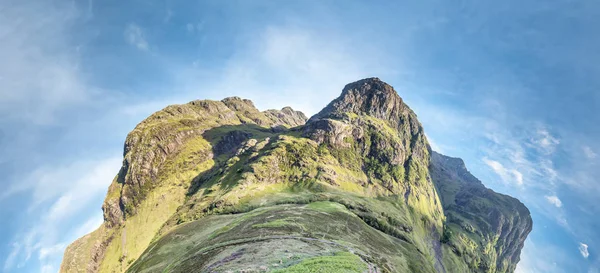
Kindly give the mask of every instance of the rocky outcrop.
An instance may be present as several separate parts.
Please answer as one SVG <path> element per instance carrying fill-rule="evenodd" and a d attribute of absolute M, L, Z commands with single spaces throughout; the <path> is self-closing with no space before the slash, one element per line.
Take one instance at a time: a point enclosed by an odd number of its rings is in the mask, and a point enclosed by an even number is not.
<path fill-rule="evenodd" d="M 105 221 L 95 237 L 83 237 L 66 250 L 63 264 L 71 266 L 65 266 L 63 272 L 71 272 L 76 268 L 88 268 L 88 272 L 101 272 L 100 265 L 105 258 L 107 248 L 121 241 L 111 239 L 124 236 L 128 218 L 137 214 L 142 210 L 147 214 L 146 210 L 155 210 L 168 215 L 161 215 L 160 219 L 167 219 L 174 210 L 185 198 L 185 193 L 192 179 L 179 184 L 179 189 L 174 189 L 164 194 L 165 187 L 175 179 L 180 179 L 182 173 L 192 173 L 202 165 L 210 163 L 214 157 L 233 151 L 253 134 L 245 132 L 232 131 L 225 135 L 223 139 L 212 143 L 205 134 L 212 129 L 245 124 L 252 124 L 259 127 L 274 128 L 281 126 L 288 128 L 302 125 L 306 118 L 302 113 L 288 108 L 281 111 L 259 111 L 251 101 L 232 97 L 221 101 L 197 100 L 186 104 L 169 106 L 153 114 L 137 125 L 133 131 L 129 133 L 125 141 L 123 165 L 116 178 L 110 186 L 102 208 Z M 135 238 L 136 234 L 145 233 L 143 238 L 152 238 L 162 223 L 159 223 L 155 230 L 129 230 L 129 238 Z M 157 196 L 162 200 L 170 200 L 157 203 L 154 207 L 140 206 L 148 196 Z M 115 264 L 127 265 L 131 258 L 125 258 L 126 254 L 135 256 L 137 251 L 122 250 L 124 255 Z M 166 194 L 176 194 L 172 192 L 180 192 L 176 198 L 164 198 Z"/>
<path fill-rule="evenodd" d="M 429 157 L 428 144 L 421 125 L 413 111 L 405 104 L 393 87 L 377 78 L 368 78 L 346 85 L 339 96 L 317 114 L 309 119 L 304 130 L 304 135 L 318 143 L 325 143 L 333 149 L 344 151 L 336 154 L 339 161 L 347 161 L 350 153 L 358 153 L 353 157 L 358 159 L 354 167 L 366 172 L 372 183 L 382 183 L 392 194 L 403 196 L 407 204 L 432 220 L 435 225 L 441 227 L 443 213 L 439 199 L 427 172 Z"/>
<path fill-rule="evenodd" d="M 433 151 L 430 169 L 431 175 L 441 197 L 447 219 L 446 225 L 452 232 L 451 238 L 447 238 L 447 243 L 471 265 L 475 271 L 486 272 L 513 272 L 520 258 L 520 252 L 527 236 L 532 228 L 532 221 L 529 210 L 518 200 L 509 196 L 503 195 L 486 188 L 481 182 L 469 172 L 461 159 L 445 156 Z M 460 238 L 473 237 L 479 239 L 475 242 L 475 247 L 466 246 L 465 241 Z"/>
<path fill-rule="evenodd" d="M 369 78 L 345 85 L 341 95 L 330 103 L 320 112 L 310 118 L 309 122 L 326 118 L 339 119 L 343 118 L 348 113 L 352 113 L 360 115 L 365 115 L 385 121 L 391 127 L 396 129 L 403 136 L 410 136 L 422 133 L 422 128 L 414 113 L 403 101 L 396 91 L 391 86 L 377 78 Z"/>
<path fill-rule="evenodd" d="M 240 97 L 231 97 L 223 100 L 222 101 L 226 106 L 235 111 L 238 117 L 242 123 L 254 123 L 263 127 L 275 127 L 279 126 L 290 127 L 295 127 L 303 125 L 306 122 L 307 118 L 302 112 L 293 110 L 291 107 L 285 107 L 280 110 L 274 110 L 272 109 L 261 112 L 256 108 L 251 100 L 239 98 Z"/>
<path fill-rule="evenodd" d="M 272 109 L 262 112 L 269 118 L 274 121 L 276 125 L 279 125 L 293 127 L 301 126 L 305 124 L 308 118 L 302 112 L 293 110 L 291 107 L 285 107 L 280 110 L 276 110 Z"/>
<path fill-rule="evenodd" d="M 261 112 L 255 107 L 252 101 L 235 97 L 231 97 L 218 101 L 200 100 L 191 102 L 187 104 L 170 106 L 152 115 L 138 125 L 126 138 L 124 149 L 124 161 L 116 181 L 109 191 L 109 195 L 103 205 L 104 216 L 109 226 L 121 225 L 126 215 L 135 213 L 136 207 L 156 184 L 160 173 L 166 171 L 162 166 L 169 158 L 178 153 L 187 140 L 197 137 L 201 137 L 203 133 L 210 129 L 222 126 L 251 123 L 264 127 L 273 127 L 280 126 L 293 127 L 301 125 L 306 121 L 306 117 L 300 112 L 287 107 L 276 113 L 272 110 Z M 213 149 L 215 153 L 220 154 L 233 147 L 223 147 L 223 142 Z M 241 143 L 240 135 L 233 132 L 232 139 Z M 206 161 L 215 154 L 207 153 Z"/>

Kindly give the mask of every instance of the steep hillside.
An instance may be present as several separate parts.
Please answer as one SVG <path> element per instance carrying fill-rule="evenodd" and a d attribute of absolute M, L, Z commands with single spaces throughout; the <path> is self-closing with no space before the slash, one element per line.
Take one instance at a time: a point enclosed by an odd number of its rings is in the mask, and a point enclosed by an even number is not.
<path fill-rule="evenodd" d="M 430 167 L 430 173 L 441 197 L 447 219 L 445 227 L 445 237 L 442 239 L 450 250 L 462 257 L 464 261 L 473 268 L 477 268 L 485 272 L 513 272 L 520 258 L 520 252 L 527 236 L 532 228 L 532 222 L 529 211 L 524 205 L 515 198 L 497 193 L 487 188 L 476 178 L 468 172 L 463 161 L 458 158 L 452 158 L 433 152 Z"/>
<path fill-rule="evenodd" d="M 109 188 L 106 198 L 102 207 L 105 221 L 99 229 L 90 234 L 79 239 L 66 249 L 60 272 L 122 272 L 144 251 L 161 227 L 185 200 L 193 180 L 202 173 L 214 167 L 216 158 L 234 148 L 227 145 L 235 145 L 244 135 L 255 136 L 263 136 L 302 124 L 307 120 L 303 113 L 294 111 L 290 107 L 279 110 L 258 111 L 251 101 L 234 97 L 218 101 L 198 100 L 182 105 L 173 105 L 155 113 L 140 123 L 127 137 L 125 142 L 123 166 Z M 244 128 L 244 133 L 227 135 L 228 142 L 217 143 L 228 130 L 235 127 Z"/>
<path fill-rule="evenodd" d="M 66 250 L 61 272 L 413 272 L 512 272 L 518 260 L 523 241 L 531 229 L 531 219 L 526 208 L 518 200 L 491 192 L 452 159 L 431 152 L 421 125 L 412 111 L 390 86 L 375 77 L 348 84 L 340 96 L 308 121 L 302 113 L 286 108 L 261 112 L 248 100 L 229 98 L 219 101 L 197 101 L 165 108 L 140 123 L 127 137 L 122 168 L 110 187 L 103 207 L 105 222 L 98 230 L 76 241 Z"/>

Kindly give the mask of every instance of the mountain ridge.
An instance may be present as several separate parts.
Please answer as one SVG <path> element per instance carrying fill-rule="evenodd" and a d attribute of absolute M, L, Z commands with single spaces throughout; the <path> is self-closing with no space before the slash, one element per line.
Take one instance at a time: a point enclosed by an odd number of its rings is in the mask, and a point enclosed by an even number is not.
<path fill-rule="evenodd" d="M 174 272 L 204 271 L 217 272 L 247 270 L 293 272 L 313 266 L 347 266 L 351 272 L 513 272 L 525 239 L 532 225 L 528 210 L 517 200 L 497 194 L 471 178 L 463 163 L 433 152 L 415 113 L 407 106 L 392 87 L 377 78 L 367 78 L 345 86 L 340 96 L 311 118 L 288 107 L 277 110 L 258 111 L 251 100 L 232 97 L 217 101 L 193 101 L 187 104 L 169 106 L 145 119 L 127 137 L 124 148 L 124 163 L 110 187 L 102 207 L 105 221 L 99 229 L 79 239 L 67 248 L 60 272 L 156 272 L 168 269 Z M 287 242 L 288 250 L 270 242 Z M 219 249 L 207 250 L 209 245 L 220 245 Z M 264 253 L 264 247 L 273 249 L 273 253 Z M 279 265 L 265 263 L 279 259 Z M 329 215 L 329 221 L 320 218 L 324 214 Z M 190 230 L 190 225 L 204 228 Z M 189 238 L 186 243 L 176 238 Z M 168 258 L 159 253 L 171 253 Z"/>

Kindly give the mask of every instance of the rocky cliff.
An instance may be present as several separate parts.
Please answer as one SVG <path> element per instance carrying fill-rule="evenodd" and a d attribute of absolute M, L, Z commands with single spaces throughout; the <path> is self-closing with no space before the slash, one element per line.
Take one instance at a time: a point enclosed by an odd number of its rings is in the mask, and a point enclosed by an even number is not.
<path fill-rule="evenodd" d="M 442 240 L 471 267 L 484 272 L 513 272 L 520 258 L 520 252 L 527 236 L 532 228 L 532 222 L 529 211 L 520 201 L 512 197 L 496 193 L 486 187 L 476 178 L 468 172 L 463 161 L 458 158 L 453 158 L 433 152 L 430 167 L 430 173 L 441 197 L 447 219 L 445 226 L 445 236 Z"/>
<path fill-rule="evenodd" d="M 278 110 L 258 111 L 251 101 L 235 97 L 217 101 L 194 101 L 187 104 L 169 106 L 145 119 L 128 135 L 125 144 L 123 166 L 110 186 L 103 208 L 105 222 L 98 230 L 77 240 L 67 248 L 60 272 L 459 272 L 513 272 L 524 241 L 532 226 L 528 210 L 518 200 L 492 192 L 466 171 L 462 161 L 432 152 L 417 117 L 391 86 L 375 77 L 347 84 L 341 95 L 309 120 L 303 114 L 288 107 Z"/>

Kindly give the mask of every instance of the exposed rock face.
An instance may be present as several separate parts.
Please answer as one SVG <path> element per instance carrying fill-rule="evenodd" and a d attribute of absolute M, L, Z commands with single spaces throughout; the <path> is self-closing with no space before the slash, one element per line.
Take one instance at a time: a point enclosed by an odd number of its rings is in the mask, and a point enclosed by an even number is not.
<path fill-rule="evenodd" d="M 248 124 L 267 129 L 282 126 L 287 128 L 301 125 L 307 120 L 303 114 L 288 107 L 281 111 L 259 112 L 251 101 L 233 97 L 221 101 L 199 100 L 181 105 L 173 105 L 155 113 L 143 121 L 127 136 L 124 147 L 124 158 L 122 167 L 109 189 L 107 196 L 102 207 L 105 221 L 101 230 L 95 238 L 86 237 L 79 239 L 77 245 L 87 247 L 85 251 L 80 247 L 70 247 L 66 252 L 64 264 L 72 264 L 77 266 L 65 267 L 64 272 L 71 272 L 73 268 L 84 268 L 81 263 L 88 265 L 96 264 L 85 268 L 90 268 L 89 272 L 106 271 L 100 265 L 105 258 L 105 251 L 111 246 L 126 240 L 125 233 L 132 239 L 138 232 L 149 233 L 146 231 L 130 230 L 126 232 L 125 227 L 128 218 L 138 214 L 140 209 L 146 214 L 162 214 L 157 218 L 167 220 L 185 198 L 185 192 L 193 179 L 180 178 L 182 173 L 188 174 L 202 170 L 201 166 L 208 164 L 218 155 L 233 151 L 252 135 L 242 132 L 232 131 L 219 142 L 212 145 L 206 141 L 205 133 L 211 129 Z M 149 195 L 160 200 L 152 210 L 142 205 Z M 124 257 L 140 251 L 123 250 L 118 264 L 126 264 L 130 258 Z M 185 180 L 169 193 L 163 192 L 174 179 Z M 144 234 L 144 240 L 150 240 L 154 234 Z M 155 229 L 153 233 L 161 226 L 162 222 L 154 223 Z M 90 243 L 89 240 L 96 240 L 98 243 Z M 167 194 L 174 195 L 169 198 L 165 198 Z M 76 254 L 87 251 L 86 255 Z"/>
<path fill-rule="evenodd" d="M 341 95 L 330 103 L 321 111 L 310 119 L 311 121 L 326 118 L 342 118 L 345 113 L 353 113 L 366 115 L 386 121 L 393 128 L 397 128 L 402 134 L 406 131 L 422 131 L 421 127 L 414 114 L 402 100 L 396 91 L 391 86 L 377 78 L 369 78 L 345 85 Z"/>
<path fill-rule="evenodd" d="M 66 251 L 60 272 L 161 272 L 165 271 L 186 272 L 197 270 L 220 272 L 247 270 L 267 271 L 278 268 L 294 268 L 295 272 L 321 270 L 310 266 L 348 267 L 348 272 L 513 272 L 524 241 L 531 228 L 529 212 L 518 200 L 491 191 L 469 173 L 460 159 L 449 158 L 431 151 L 421 125 L 416 116 L 391 86 L 376 78 L 369 78 L 346 85 L 341 95 L 308 121 L 305 115 L 288 107 L 260 112 L 250 100 L 233 97 L 218 101 L 198 100 L 186 104 L 169 106 L 145 119 L 128 135 L 125 143 L 123 166 L 110 187 L 103 206 L 105 222 L 98 230 L 76 241 Z"/>
<path fill-rule="evenodd" d="M 194 101 L 187 104 L 170 106 L 152 115 L 137 126 L 127 137 L 124 149 L 124 159 L 123 166 L 117 177 L 118 185 L 111 186 L 111 191 L 120 191 L 120 194 L 108 195 L 103 206 L 104 216 L 109 226 L 121 225 L 126 215 L 135 213 L 135 207 L 145 196 L 152 185 L 148 185 L 156 182 L 163 165 L 170 156 L 176 154 L 187 140 L 200 136 L 208 130 L 220 126 L 252 123 L 265 127 L 271 127 L 280 126 L 293 127 L 304 124 L 306 118 L 303 113 L 287 107 L 280 111 L 269 110 L 261 113 L 254 105 L 252 101 L 235 97 L 231 97 L 218 101 Z M 238 145 L 249 136 L 233 132 L 230 140 L 237 143 L 226 146 L 227 139 L 215 148 L 214 152 L 218 154 L 234 149 L 231 145 Z M 205 160 L 215 155 L 208 153 Z"/>
<path fill-rule="evenodd" d="M 408 204 L 441 225 L 443 214 L 440 202 L 427 172 L 429 161 L 428 145 L 422 127 L 413 111 L 404 103 L 393 87 L 377 78 L 368 78 L 346 85 L 341 95 L 308 121 L 304 130 L 304 134 L 318 143 L 326 143 L 334 149 L 349 149 L 358 153 L 357 157 L 363 159 L 359 167 L 367 172 L 368 176 L 380 181 L 393 194 L 404 196 Z M 342 161 L 346 158 L 337 158 Z"/>
<path fill-rule="evenodd" d="M 264 114 L 271 119 L 278 121 L 277 125 L 280 125 L 294 127 L 301 126 L 305 124 L 308 118 L 302 112 L 293 110 L 291 107 L 285 107 L 280 110 L 272 110 L 274 109 L 264 111 Z"/>
<path fill-rule="evenodd" d="M 448 239 L 448 244 L 454 247 L 455 251 L 476 264 L 478 269 L 483 272 L 513 272 L 520 258 L 520 252 L 527 236 L 532 228 L 532 220 L 528 209 L 518 200 L 509 196 L 499 194 L 487 188 L 467 170 L 463 161 L 458 158 L 453 158 L 433 152 L 430 169 L 433 180 L 440 193 L 447 218 L 447 225 L 452 226 L 453 238 Z M 469 249 L 460 238 L 469 235 L 479 238 L 478 246 L 473 249 Z"/>

